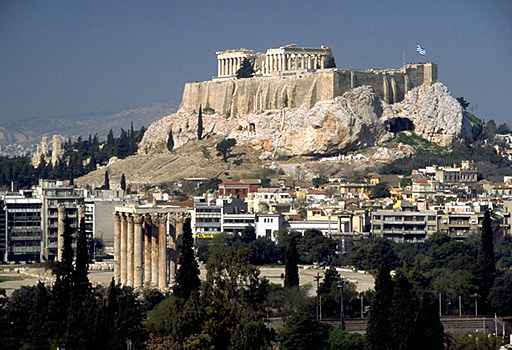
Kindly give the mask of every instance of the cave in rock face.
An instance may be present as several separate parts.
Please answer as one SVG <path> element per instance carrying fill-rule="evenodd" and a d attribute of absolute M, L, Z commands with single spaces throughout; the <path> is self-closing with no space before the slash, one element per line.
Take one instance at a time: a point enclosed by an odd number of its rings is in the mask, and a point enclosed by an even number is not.
<path fill-rule="evenodd" d="M 395 133 L 402 131 L 410 130 L 414 130 L 415 127 L 413 122 L 410 119 L 406 118 L 398 117 L 389 120 L 386 122 L 386 126 L 388 130 L 389 131 Z"/>

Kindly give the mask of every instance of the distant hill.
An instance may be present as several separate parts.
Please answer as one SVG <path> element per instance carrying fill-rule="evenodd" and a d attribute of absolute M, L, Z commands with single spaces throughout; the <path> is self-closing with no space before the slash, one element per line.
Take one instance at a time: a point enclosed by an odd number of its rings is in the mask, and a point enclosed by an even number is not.
<path fill-rule="evenodd" d="M 0 128 L 0 155 L 21 155 L 35 150 L 35 145 L 41 142 L 41 138 L 46 135 L 50 140 L 52 135 L 61 135 L 65 137 L 88 137 L 89 134 L 98 134 L 99 140 L 104 140 L 111 128 L 117 136 L 120 132 L 120 128 L 129 129 L 132 121 L 135 129 L 140 129 L 141 125 L 147 127 L 153 122 L 165 116 L 175 112 L 179 106 L 179 102 L 156 102 L 144 107 L 134 108 L 116 112 L 110 112 L 43 118 L 34 118 L 8 123 Z"/>

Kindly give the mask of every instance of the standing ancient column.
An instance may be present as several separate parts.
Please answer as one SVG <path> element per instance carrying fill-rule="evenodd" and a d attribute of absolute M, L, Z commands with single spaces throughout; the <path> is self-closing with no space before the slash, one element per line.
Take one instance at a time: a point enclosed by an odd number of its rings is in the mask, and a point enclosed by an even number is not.
<path fill-rule="evenodd" d="M 166 227 L 165 225 L 167 220 L 166 215 L 162 214 L 159 218 L 158 240 L 159 244 L 158 251 L 159 256 L 158 261 L 159 259 L 158 274 L 158 285 L 159 289 L 163 290 L 163 289 L 167 288 L 166 267 L 167 244 L 166 243 Z"/>
<path fill-rule="evenodd" d="M 153 225 L 152 229 L 151 244 L 151 284 L 154 288 L 158 286 L 158 227 L 156 226 L 159 218 L 159 214 L 151 214 Z"/>
<path fill-rule="evenodd" d="M 121 257 L 121 218 L 119 212 L 114 212 L 114 218 L 115 222 L 114 229 L 114 279 L 116 284 L 121 283 L 121 263 L 120 265 Z"/>
<path fill-rule="evenodd" d="M 222 76 L 221 75 L 221 61 L 222 60 L 218 59 L 218 77 Z"/>
<path fill-rule="evenodd" d="M 127 285 L 133 288 L 134 276 L 134 234 L 133 215 L 128 213 L 127 222 Z"/>
<path fill-rule="evenodd" d="M 298 56 L 299 55 L 295 54 L 294 61 L 294 69 L 297 70 L 298 70 Z"/>
<path fill-rule="evenodd" d="M 151 283 L 151 245 L 152 225 L 151 216 L 147 215 L 145 218 L 144 242 L 144 284 L 147 288 Z"/>
<path fill-rule="evenodd" d="M 126 285 L 127 281 L 127 242 L 128 244 L 127 237 L 127 223 L 126 214 L 122 213 L 124 214 L 121 214 L 121 252 L 120 256 L 121 274 L 121 283 L 122 285 Z"/>
<path fill-rule="evenodd" d="M 134 288 L 138 289 L 142 289 L 143 277 L 143 250 L 142 227 L 142 223 L 143 219 L 140 214 L 134 214 L 134 267 Z"/>
<path fill-rule="evenodd" d="M 169 268 L 169 285 L 172 286 L 175 284 L 176 268 L 177 263 L 176 244 L 176 236 L 177 218 L 177 214 L 172 214 L 169 218 L 170 223 L 169 228 L 170 231 L 169 234 L 168 246 L 169 250 L 168 262 Z"/>
<path fill-rule="evenodd" d="M 57 236 L 58 234 L 57 241 L 57 261 L 61 261 L 62 259 L 62 252 L 64 245 L 64 238 L 63 236 L 65 228 L 65 222 L 64 224 L 65 216 L 65 205 L 61 203 L 58 203 L 57 207 L 58 213 Z"/>

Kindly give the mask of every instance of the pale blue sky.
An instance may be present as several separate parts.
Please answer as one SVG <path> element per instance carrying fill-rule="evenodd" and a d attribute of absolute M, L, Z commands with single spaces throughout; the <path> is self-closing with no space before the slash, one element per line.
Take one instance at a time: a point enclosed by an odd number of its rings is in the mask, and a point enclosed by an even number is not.
<path fill-rule="evenodd" d="M 0 127 L 9 121 L 31 118 L 113 111 L 142 106 L 159 101 L 180 101 L 185 82 L 209 80 L 216 72 L 216 51 L 243 47 L 259 51 L 292 43 L 309 47 L 324 45 L 331 46 L 338 68 L 400 68 L 405 50 L 407 62 L 431 61 L 438 64 L 440 81 L 446 84 L 455 97 L 464 96 L 479 117 L 486 120 L 495 119 L 497 123 L 512 122 L 510 103 L 512 96 L 512 1 L 476 1 L 458 0 L 444 1 L 382 0 L 372 1 L 330 0 L 256 1 L 115 1 L 75 1 L 71 0 L 53 1 L 0 0 Z M 425 59 L 415 52 L 416 42 L 428 50 Z"/>

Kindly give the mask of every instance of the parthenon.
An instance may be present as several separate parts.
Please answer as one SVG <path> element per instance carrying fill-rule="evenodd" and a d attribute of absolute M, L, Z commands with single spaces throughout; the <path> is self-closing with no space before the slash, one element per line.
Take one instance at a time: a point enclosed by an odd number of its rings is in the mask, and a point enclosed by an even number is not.
<path fill-rule="evenodd" d="M 322 46 L 319 48 L 312 48 L 298 47 L 294 44 L 278 47 L 268 49 L 266 53 L 261 53 L 250 50 L 244 49 L 221 51 L 217 52 L 218 70 L 217 78 L 227 78 L 236 76 L 236 72 L 241 66 L 244 59 L 249 59 L 255 68 L 256 75 L 266 76 L 287 74 L 329 68 L 333 59 L 330 47 Z"/>
<path fill-rule="evenodd" d="M 137 289 L 148 288 L 157 288 L 164 290 L 174 285 L 181 237 L 186 216 L 186 209 L 180 208 L 171 208 L 124 206 L 115 208 L 114 215 L 115 222 L 114 231 L 114 277 L 116 282 Z"/>

